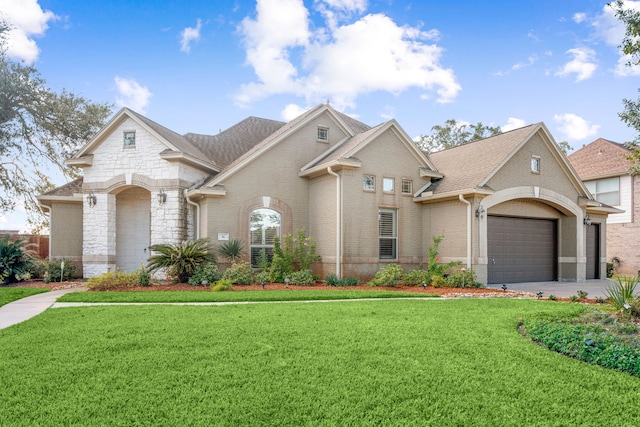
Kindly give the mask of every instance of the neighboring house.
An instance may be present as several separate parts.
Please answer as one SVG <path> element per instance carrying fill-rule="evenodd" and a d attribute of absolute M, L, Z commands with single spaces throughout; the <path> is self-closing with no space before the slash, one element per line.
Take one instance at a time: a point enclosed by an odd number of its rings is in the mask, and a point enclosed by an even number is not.
<path fill-rule="evenodd" d="M 629 174 L 630 162 L 627 158 L 631 151 L 621 144 L 600 138 L 567 156 L 570 162 L 593 196 L 599 201 L 618 208 L 624 212 L 609 215 L 607 219 L 607 231 L 606 238 L 607 254 L 610 260 L 615 258 L 620 262 L 616 269 L 618 273 L 636 275 L 640 270 L 640 176 L 633 176 Z"/>
<path fill-rule="evenodd" d="M 243 240 L 253 259 L 261 249 L 272 250 L 274 238 L 303 228 L 313 238 L 322 261 L 313 266 L 316 273 L 369 278 L 388 263 L 397 263 L 407 269 L 426 265 L 434 236 L 445 235 L 440 247 L 441 262 L 462 261 L 462 267 L 474 269 L 480 282 L 505 283 L 554 280 L 571 281 L 605 277 L 605 241 L 607 213 L 619 211 L 593 200 L 542 122 L 427 156 L 415 144 L 394 119 L 371 128 L 323 103 L 287 123 L 251 117 L 216 135 L 179 135 L 125 107 L 67 163 L 84 169 L 83 178 L 37 197 L 51 215 L 51 256 L 81 260 L 84 278 L 115 269 L 133 270 L 147 261 L 150 245 L 206 237 L 215 243 L 232 239 Z M 585 216 L 591 218 L 592 226 L 584 225 Z"/>

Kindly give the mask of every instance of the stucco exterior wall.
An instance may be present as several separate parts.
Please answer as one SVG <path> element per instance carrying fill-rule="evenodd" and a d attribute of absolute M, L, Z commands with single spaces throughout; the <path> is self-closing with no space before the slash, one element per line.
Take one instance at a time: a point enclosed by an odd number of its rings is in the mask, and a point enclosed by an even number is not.
<path fill-rule="evenodd" d="M 82 261 L 83 239 L 82 233 L 83 227 L 83 208 L 82 203 L 61 203 L 53 202 L 51 207 L 50 224 L 50 259 L 65 259 L 73 261 L 76 266 L 78 276 L 82 278 Z"/>

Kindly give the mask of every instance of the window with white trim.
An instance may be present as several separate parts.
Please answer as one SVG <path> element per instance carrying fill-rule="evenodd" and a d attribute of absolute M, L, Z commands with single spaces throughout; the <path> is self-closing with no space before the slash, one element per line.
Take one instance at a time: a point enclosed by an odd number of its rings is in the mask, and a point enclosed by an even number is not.
<path fill-rule="evenodd" d="M 380 208 L 378 213 L 379 221 L 379 259 L 393 260 L 397 259 L 397 209 L 390 209 Z"/>
<path fill-rule="evenodd" d="M 123 143 L 124 147 L 135 147 L 136 142 L 135 137 L 135 131 L 125 131 L 123 134 Z"/>
<path fill-rule="evenodd" d="M 383 178 L 383 192 L 394 192 L 394 188 L 395 182 L 394 178 Z"/>
<path fill-rule="evenodd" d="M 317 130 L 317 140 L 323 142 L 328 142 L 329 140 L 329 135 L 328 137 L 329 129 L 326 127 L 318 127 Z"/>
<path fill-rule="evenodd" d="M 410 180 L 402 180 L 402 189 L 401 187 L 402 194 L 409 195 L 413 194 L 412 193 L 412 181 Z"/>
<path fill-rule="evenodd" d="M 274 241 L 276 237 L 280 238 L 281 228 L 281 214 L 274 210 L 265 208 L 260 208 L 251 212 L 249 220 L 250 240 L 250 254 L 252 266 L 257 267 L 257 260 L 262 250 L 266 252 L 268 259 L 271 260 L 273 255 Z"/>
<path fill-rule="evenodd" d="M 375 191 L 375 176 L 371 175 L 364 175 L 363 178 L 363 190 L 370 191 Z"/>
<path fill-rule="evenodd" d="M 532 156 L 531 161 L 531 172 L 534 173 L 540 173 L 540 161 L 541 161 L 540 157 L 536 156 Z"/>
<path fill-rule="evenodd" d="M 620 177 L 613 177 L 585 182 L 587 188 L 598 201 L 611 206 L 620 206 Z"/>

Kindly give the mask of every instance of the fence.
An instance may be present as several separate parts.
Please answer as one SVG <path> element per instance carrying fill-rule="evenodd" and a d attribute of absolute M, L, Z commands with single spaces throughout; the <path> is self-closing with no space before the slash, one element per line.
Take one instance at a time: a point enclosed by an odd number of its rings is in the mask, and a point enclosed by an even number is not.
<path fill-rule="evenodd" d="M 43 235 L 24 234 L 10 233 L 0 233 L 3 234 L 10 234 L 10 241 L 19 240 L 19 239 L 24 240 L 25 244 L 33 244 L 28 247 L 35 252 L 39 258 L 43 259 L 47 259 L 49 256 L 49 236 Z"/>

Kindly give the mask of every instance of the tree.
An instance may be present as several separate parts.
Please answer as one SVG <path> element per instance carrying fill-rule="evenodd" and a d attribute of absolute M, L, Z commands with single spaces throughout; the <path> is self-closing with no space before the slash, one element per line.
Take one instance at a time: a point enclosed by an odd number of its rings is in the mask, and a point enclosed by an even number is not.
<path fill-rule="evenodd" d="M 95 103 L 65 90 L 57 93 L 47 87 L 45 81 L 34 66 L 11 61 L 6 54 L 6 38 L 9 27 L 5 22 L 0 22 L 0 213 L 12 210 L 19 201 L 23 202 L 28 215 L 28 222 L 33 231 L 38 231 L 46 225 L 46 219 L 39 209 L 35 196 L 55 188 L 50 177 L 52 170 L 58 169 L 67 179 L 78 177 L 78 170 L 65 165 L 64 161 L 101 128 L 113 107 L 109 104 Z"/>
<path fill-rule="evenodd" d="M 454 119 L 445 120 L 444 126 L 436 125 L 431 128 L 433 133 L 430 135 L 421 135 L 416 143 L 420 149 L 429 153 L 439 151 L 457 146 L 502 133 L 501 129 L 497 127 L 486 126 L 480 122 L 474 125 L 473 124 L 459 123 Z"/>
<path fill-rule="evenodd" d="M 619 49 L 630 58 L 625 66 L 636 66 L 640 65 L 640 11 L 625 8 L 623 0 L 617 0 L 607 4 L 614 9 L 615 15 L 625 26 L 625 35 Z M 635 175 L 640 173 L 640 97 L 635 101 L 628 99 L 623 99 L 624 111 L 618 114 L 622 121 L 629 127 L 635 130 L 638 134 L 634 140 L 626 143 L 627 147 L 631 149 L 628 159 L 631 160 L 630 173 Z"/>

